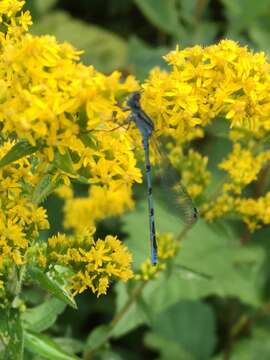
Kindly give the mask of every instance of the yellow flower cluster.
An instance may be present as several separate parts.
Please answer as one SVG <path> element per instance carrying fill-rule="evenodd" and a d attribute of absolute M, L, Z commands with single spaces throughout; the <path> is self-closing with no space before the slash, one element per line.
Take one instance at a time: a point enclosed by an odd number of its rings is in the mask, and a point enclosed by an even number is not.
<path fill-rule="evenodd" d="M 48 244 L 46 257 L 49 264 L 54 264 L 66 266 L 74 273 L 69 282 L 69 287 L 75 295 L 89 289 L 98 296 L 102 294 L 106 294 L 111 279 L 120 279 L 127 281 L 133 277 L 133 273 L 130 269 L 132 258 L 127 249 L 117 238 L 109 235 L 103 240 L 99 239 L 96 241 L 92 238 L 96 229 L 92 228 L 87 231 L 82 232 L 74 236 L 67 236 L 63 234 L 59 234 L 48 239 Z"/>
<path fill-rule="evenodd" d="M 64 224 L 66 228 L 71 228 L 74 230 L 78 231 L 82 230 L 88 226 L 93 225 L 99 220 L 114 215 L 119 215 L 123 213 L 125 209 L 133 207 L 133 202 L 131 198 L 131 184 L 121 184 L 117 186 L 116 182 L 111 184 L 113 185 L 106 187 L 92 186 L 89 191 L 90 192 L 89 197 L 75 197 L 66 201 L 64 208 L 65 219 Z"/>
<path fill-rule="evenodd" d="M 181 181 L 188 191 L 191 197 L 194 198 L 201 194 L 206 188 L 209 183 L 210 179 L 210 172 L 206 169 L 208 161 L 208 158 L 193 150 L 194 149 L 189 149 L 188 153 L 184 156 L 183 152 L 182 147 L 178 146 L 174 146 L 170 151 L 169 157 L 172 164 L 182 177 Z"/>
<path fill-rule="evenodd" d="M 269 191 L 266 195 L 255 199 L 251 198 L 244 198 L 236 197 L 232 196 L 227 193 L 224 193 L 218 197 L 209 205 L 205 204 L 202 210 L 206 219 L 210 221 L 216 218 L 219 218 L 225 215 L 232 214 L 240 216 L 247 225 L 250 231 L 253 231 L 265 225 L 270 224 L 270 195 Z"/>
<path fill-rule="evenodd" d="M 248 226 L 251 231 L 253 231 L 258 228 L 262 226 L 262 224 L 270 224 L 270 191 L 266 195 L 257 199 L 236 199 L 235 204 L 236 210 L 243 218 L 243 219 Z"/>
<path fill-rule="evenodd" d="M 241 47 L 233 41 L 223 40 L 219 44 L 206 47 L 197 46 L 181 50 L 177 49 L 165 56 L 165 60 L 174 68 L 168 73 L 157 70 L 153 71 L 149 79 L 144 86 L 145 94 L 145 105 L 149 113 L 156 119 L 159 128 L 167 127 L 167 131 L 174 129 L 173 136 L 183 142 L 183 136 L 196 124 L 206 125 L 220 116 L 225 116 L 233 127 L 243 127 L 252 128 L 253 131 L 262 135 L 270 128 L 269 112 L 270 108 L 270 98 L 269 91 L 270 87 L 269 74 L 270 65 L 266 61 L 265 53 L 252 53 L 245 47 Z"/>
<path fill-rule="evenodd" d="M 150 261 L 150 259 L 148 259 L 141 264 L 139 269 L 135 276 L 136 280 L 148 281 L 157 277 L 158 277 L 159 273 L 165 269 L 166 269 L 166 262 L 175 256 L 179 250 L 179 243 L 176 242 L 174 236 L 169 233 L 158 236 L 158 257 L 159 261 L 157 265 L 153 266 Z"/>
<path fill-rule="evenodd" d="M 229 155 L 228 159 L 222 161 L 219 165 L 220 168 L 228 172 L 233 182 L 224 184 L 224 189 L 234 191 L 237 193 L 241 192 L 242 188 L 249 184 L 253 181 L 256 180 L 259 173 L 265 163 L 270 160 L 270 151 L 265 151 L 254 156 L 251 150 L 247 148 L 242 149 L 239 143 L 234 144 L 232 152 Z"/>
<path fill-rule="evenodd" d="M 53 36 L 34 36 L 27 32 L 32 22 L 29 12 L 20 12 L 25 1 L 15 0 L 2 0 L 0 4 L 0 42 L 1 46 L 0 59 L 0 115 L 1 137 L 0 159 L 11 152 L 15 158 L 0 168 L 0 221 L 1 238 L 0 269 L 4 285 L 12 264 L 21 265 L 32 261 L 36 263 L 37 259 L 26 255 L 33 253 L 41 230 L 49 227 L 45 210 L 37 204 L 64 182 L 67 186 L 59 189 L 58 194 L 66 200 L 66 214 L 65 225 L 76 231 L 76 241 L 59 234 L 56 238 L 66 246 L 68 242 L 77 241 L 85 229 L 93 226 L 96 221 L 104 217 L 121 213 L 133 205 L 131 197 L 131 187 L 134 182 L 141 182 L 141 173 L 137 167 L 130 136 L 125 135 L 123 130 L 109 131 L 116 126 L 112 113 L 118 109 L 117 99 L 139 88 L 136 81 L 131 75 L 123 81 L 119 72 L 115 72 L 108 76 L 98 72 L 91 66 L 86 66 L 78 62 L 81 53 L 67 43 L 59 44 Z M 133 275 L 130 269 L 131 258 L 126 249 L 117 239 L 109 236 L 104 240 L 95 241 L 89 237 L 89 248 L 79 250 L 80 256 L 76 257 L 76 251 L 69 251 L 66 260 L 75 271 L 72 287 L 77 294 L 87 287 L 99 295 L 106 292 L 109 277 L 126 280 Z M 90 186 L 88 197 L 82 199 L 75 197 L 70 187 L 70 180 L 80 181 Z M 15 154 L 14 145 L 23 143 L 33 147 L 29 156 Z M 51 252 L 46 259 L 44 252 L 38 255 L 40 265 L 49 264 L 49 260 L 53 260 Z M 61 254 L 54 250 L 54 260 L 60 263 Z M 94 283 L 86 285 L 84 277 L 90 276 Z M 101 255 L 104 251 L 105 260 L 98 263 Z M 48 246 L 52 247 L 53 240 L 50 239 Z"/>
<path fill-rule="evenodd" d="M 237 215 L 246 223 L 251 232 L 265 224 L 270 224 L 269 209 L 269 193 L 256 199 L 240 196 L 245 193 L 246 187 L 253 182 L 259 181 L 258 176 L 265 168 L 269 162 L 270 158 L 270 151 L 260 148 L 260 143 L 250 146 L 248 142 L 244 148 L 240 143 L 235 143 L 231 152 L 228 158 L 219 163 L 219 168 L 226 171 L 229 176 L 225 176 L 222 189 L 218 189 L 217 197 L 214 197 L 211 202 L 204 204 L 203 208 L 203 212 L 206 219 L 212 221 L 213 219 L 232 214 Z M 260 185 L 256 185 L 260 187 L 259 192 L 261 195 L 264 190 Z"/>
<path fill-rule="evenodd" d="M 142 156 L 141 139 L 134 125 L 127 130 L 121 125 L 128 114 L 119 107 L 125 104 L 128 94 L 140 88 L 134 77 L 128 76 L 125 80 L 118 71 L 107 76 L 79 62 L 81 52 L 66 43 L 59 44 L 53 36 L 34 36 L 27 32 L 32 21 L 29 12 L 20 12 L 25 1 L 15 0 L 2 0 L 0 4 L 0 74 L 0 145 L 0 160 L 12 153 L 14 158 L 0 167 L 0 271 L 1 283 L 4 287 L 12 262 L 19 266 L 32 261 L 43 269 L 51 264 L 68 266 L 73 274 L 68 284 L 75 295 L 89 289 L 99 296 L 107 292 L 110 280 L 116 279 L 129 280 L 133 275 L 131 268 L 131 256 L 118 239 L 109 235 L 103 240 L 94 240 L 94 227 L 97 221 L 108 216 L 119 215 L 133 206 L 132 185 L 142 181 L 141 173 L 136 164 L 136 155 Z M 201 199 L 201 214 L 209 221 L 225 215 L 235 214 L 248 224 L 251 230 L 270 223 L 269 208 L 269 194 L 264 195 L 264 188 L 256 199 L 246 197 L 246 187 L 259 178 L 262 171 L 268 166 L 270 154 L 266 146 L 270 128 L 270 67 L 263 53 L 253 53 L 232 41 L 224 40 L 218 44 L 203 48 L 199 46 L 170 52 L 164 59 L 172 66 L 171 71 L 152 70 L 149 77 L 142 86 L 142 107 L 153 120 L 157 135 L 167 145 L 168 157 L 181 176 L 181 181 L 193 198 Z M 227 121 L 228 127 L 227 139 L 233 142 L 232 151 L 218 165 L 219 169 L 227 173 L 223 182 L 214 194 L 205 200 L 212 177 L 208 169 L 208 158 L 203 153 L 202 143 L 212 124 L 222 118 Z M 46 211 L 38 204 L 54 191 L 64 199 L 64 226 L 73 231 L 73 235 L 60 234 L 53 236 L 37 250 L 39 231 L 49 227 Z M 154 277 L 158 271 L 166 267 L 165 261 L 175 255 L 178 249 L 171 236 L 162 234 L 159 239 L 159 255 L 160 263 L 155 269 L 148 261 L 143 264 L 136 278 L 145 281 Z M 78 197 L 71 186 L 71 181 L 86 184 L 86 197 Z M 14 155 L 14 145 L 27 144 L 29 152 Z M 191 142 L 196 145 L 196 150 L 189 148 Z"/>
<path fill-rule="evenodd" d="M 206 203 L 203 205 L 200 213 L 210 222 L 216 218 L 219 218 L 229 213 L 233 213 L 235 206 L 234 207 L 235 201 L 234 203 L 235 198 L 227 193 L 222 193 L 224 194 L 219 195 L 213 199 L 211 203 Z"/>
<path fill-rule="evenodd" d="M 0 169 L 0 253 L 0 273 L 3 275 L 9 272 L 14 263 L 19 266 L 24 264 L 26 260 L 28 248 L 41 230 L 49 228 L 49 224 L 47 220 L 47 215 L 45 209 L 34 204 L 31 200 L 31 195 L 38 179 L 32 170 L 32 165 L 28 156 L 16 161 Z M 14 145 L 16 141 L 11 141 L 7 140 L 0 148 L 0 158 L 3 158 Z"/>
<path fill-rule="evenodd" d="M 223 40 L 219 44 L 206 47 L 195 46 L 181 50 L 177 48 L 163 58 L 172 66 L 171 71 L 152 70 L 150 76 L 142 86 L 144 90 L 142 102 L 145 110 L 155 121 L 158 136 L 171 140 L 171 145 L 168 149 L 170 159 L 181 175 L 182 181 L 192 197 L 197 197 L 201 198 L 200 211 L 201 215 L 211 221 L 218 217 L 231 214 L 236 215 L 244 221 L 251 230 L 270 223 L 267 212 L 263 207 L 268 203 L 267 195 L 263 196 L 264 189 L 260 189 L 260 199 L 247 198 L 245 189 L 250 183 L 259 179 L 260 174 L 268 165 L 270 153 L 267 149 L 267 139 L 269 139 L 270 121 L 270 67 L 263 52 L 259 53 L 253 53 L 246 47 L 240 47 L 235 41 Z M 191 141 L 196 141 L 199 145 L 207 132 L 215 136 L 211 126 L 223 119 L 228 123 L 226 138 L 233 142 L 232 151 L 218 164 L 218 168 L 227 172 L 220 186 L 212 192 L 207 188 L 210 183 L 210 173 L 207 169 L 208 158 L 188 148 Z"/>

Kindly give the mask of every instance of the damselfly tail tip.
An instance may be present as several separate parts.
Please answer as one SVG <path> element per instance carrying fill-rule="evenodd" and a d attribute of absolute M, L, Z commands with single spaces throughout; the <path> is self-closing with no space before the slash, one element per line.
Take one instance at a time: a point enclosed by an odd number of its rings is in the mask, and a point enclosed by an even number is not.
<path fill-rule="evenodd" d="M 195 206 L 193 209 L 193 215 L 195 220 L 198 220 L 199 214 L 199 212 L 197 208 Z"/>
<path fill-rule="evenodd" d="M 190 220 L 191 224 L 195 223 L 195 221 L 196 223 L 199 217 L 199 212 L 197 208 L 195 207 L 193 207 L 192 216 Z"/>
<path fill-rule="evenodd" d="M 151 260 L 152 265 L 155 266 L 157 265 L 158 261 L 157 254 L 156 253 L 152 253 Z"/>
<path fill-rule="evenodd" d="M 184 215 L 186 225 L 188 225 L 190 226 L 196 223 L 199 217 L 199 213 L 196 207 L 191 207 L 189 208 L 184 210 Z"/>

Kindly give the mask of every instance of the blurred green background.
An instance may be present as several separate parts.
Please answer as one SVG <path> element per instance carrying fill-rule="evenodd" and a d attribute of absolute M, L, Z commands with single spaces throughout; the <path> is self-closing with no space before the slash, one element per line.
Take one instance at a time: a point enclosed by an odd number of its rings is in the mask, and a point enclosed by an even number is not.
<path fill-rule="evenodd" d="M 117 360 L 123 359 L 202 360 L 206 359 L 265 360 L 270 359 L 269 273 L 268 260 L 270 256 L 269 237 L 269 227 L 256 232 L 244 246 L 241 242 L 243 227 L 238 224 L 234 226 L 220 225 L 211 228 L 202 221 L 188 234 L 185 245 L 175 261 L 212 276 L 211 281 L 186 272 L 174 270 L 169 276 L 163 276 L 149 285 L 144 296 L 117 325 L 111 345 L 104 348 L 93 358 Z M 35 34 L 54 34 L 59 41 L 70 41 L 76 48 L 85 50 L 81 60 L 87 64 L 92 64 L 99 70 L 106 73 L 118 69 L 125 74 L 133 74 L 142 81 L 154 66 L 166 67 L 161 57 L 178 44 L 182 47 L 197 45 L 208 45 L 225 38 L 236 40 L 254 50 L 270 51 L 270 0 L 223 0 L 217 1 L 191 0 L 28 0 L 26 6 L 31 12 L 34 23 L 30 31 Z M 91 345 L 96 340 L 91 333 L 97 326 L 109 323 L 116 311 L 125 301 L 130 287 L 117 283 L 107 296 L 97 299 L 89 293 L 77 297 L 79 311 L 68 309 L 64 312 L 49 333 L 69 351 L 79 353 L 85 344 Z M 135 258 L 135 266 L 145 259 L 148 249 L 147 209 L 144 197 L 139 194 L 136 210 L 120 218 L 108 219 L 99 225 L 98 234 L 114 233 L 125 239 Z M 216 172 L 215 166 L 227 152 L 230 145 L 228 139 L 208 140 L 203 146 L 205 155 L 211 155 L 209 167 L 212 172 Z M 50 198 L 47 203 L 53 233 L 61 230 L 62 204 L 58 198 Z M 179 232 L 178 219 L 173 215 L 169 216 L 156 202 L 159 231 L 168 230 Z M 33 305 L 40 303 L 41 295 L 29 291 L 28 298 Z M 77 188 L 78 194 L 85 194 L 87 189 L 82 186 Z M 145 244 L 137 240 L 145 238 Z M 143 185 L 139 191 L 144 193 Z"/>

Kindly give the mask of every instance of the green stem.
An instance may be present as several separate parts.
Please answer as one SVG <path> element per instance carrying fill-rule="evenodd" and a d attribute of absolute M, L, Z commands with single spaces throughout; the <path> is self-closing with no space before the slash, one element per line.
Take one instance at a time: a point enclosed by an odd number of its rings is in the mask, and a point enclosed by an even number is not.
<path fill-rule="evenodd" d="M 144 288 L 148 282 L 143 281 L 139 283 L 135 286 L 128 299 L 122 308 L 114 317 L 111 321 L 109 325 L 111 329 L 111 335 L 113 332 L 113 330 L 116 326 L 126 314 L 129 310 L 131 306 L 134 304 L 141 294 Z M 83 358 L 85 360 L 90 360 L 97 351 L 113 336 L 109 335 L 97 348 L 94 348 L 90 351 L 85 354 Z"/>
<path fill-rule="evenodd" d="M 261 308 L 257 310 L 253 316 L 243 316 L 236 322 L 232 328 L 231 335 L 232 338 L 234 339 L 241 335 L 244 332 L 249 332 L 251 327 L 255 324 L 255 322 L 264 317 L 269 316 L 270 312 L 270 302 L 266 302 Z"/>
<path fill-rule="evenodd" d="M 115 315 L 110 324 L 110 325 L 113 329 L 125 315 L 128 311 L 132 304 L 138 299 L 147 283 L 147 282 L 143 281 L 145 282 L 141 282 L 135 286 L 130 296 L 125 304 L 121 310 Z"/>
<path fill-rule="evenodd" d="M 25 271 L 25 266 L 18 267 L 15 265 L 14 264 L 12 270 L 8 283 L 8 292 L 12 298 L 13 299 L 20 294 L 22 285 L 23 278 Z"/>
<path fill-rule="evenodd" d="M 109 326 L 111 330 L 110 335 L 96 348 L 94 348 L 90 351 L 85 354 L 83 358 L 85 360 L 90 360 L 97 351 L 112 337 L 113 331 L 113 330 L 116 326 L 124 317 L 132 306 L 140 296 L 143 290 L 147 285 L 150 281 L 142 281 L 136 285 L 133 289 L 129 297 L 126 302 L 123 306 L 110 322 Z M 177 241 L 179 241 L 183 239 L 183 238 L 189 230 L 193 225 L 194 224 L 187 224 L 183 229 L 177 237 Z"/>
<path fill-rule="evenodd" d="M 132 306 L 140 296 L 143 290 L 147 285 L 150 281 L 142 281 L 135 286 L 126 302 L 123 306 L 110 322 L 109 326 L 111 330 L 111 334 L 113 334 L 113 330 L 116 326 L 124 317 Z M 93 354 L 97 352 L 112 336 L 113 335 L 109 335 L 104 341 L 103 343 L 98 345 L 98 347 L 93 349 L 89 352 L 85 354 L 83 359 L 85 360 L 89 360 L 92 358 Z M 180 241 L 186 234 L 192 226 L 194 224 L 187 224 L 183 229 L 177 237 L 177 240 Z"/>
<path fill-rule="evenodd" d="M 176 241 L 180 242 L 185 236 L 188 231 L 196 224 L 194 223 L 190 224 L 187 224 L 181 231 L 177 236 L 176 239 Z"/>

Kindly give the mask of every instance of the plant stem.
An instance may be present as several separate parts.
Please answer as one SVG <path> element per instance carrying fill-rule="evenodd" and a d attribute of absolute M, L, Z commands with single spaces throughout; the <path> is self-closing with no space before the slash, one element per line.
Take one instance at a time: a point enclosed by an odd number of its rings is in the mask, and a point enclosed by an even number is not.
<path fill-rule="evenodd" d="M 113 331 L 113 330 L 129 310 L 133 303 L 135 303 L 137 299 L 140 295 L 147 284 L 149 282 L 143 281 L 142 281 L 135 286 L 126 302 L 122 308 L 114 317 L 111 321 L 109 325 L 111 329 L 110 333 L 102 343 L 99 343 L 99 347 L 93 348 L 88 352 L 84 355 L 83 359 L 86 360 L 90 360 L 97 351 L 112 337 Z"/>
<path fill-rule="evenodd" d="M 110 324 L 110 325 L 113 329 L 125 315 L 133 303 L 135 302 L 142 292 L 147 283 L 148 282 L 142 281 L 144 282 L 141 282 L 135 286 L 130 296 L 127 301 L 124 305 L 122 309 L 115 315 Z"/>
<path fill-rule="evenodd" d="M 98 347 L 93 349 L 85 354 L 83 358 L 85 360 L 90 360 L 95 352 L 96 352 L 112 337 L 113 331 L 113 330 L 116 326 L 123 318 L 127 313 L 131 307 L 136 301 L 140 296 L 143 290 L 147 285 L 150 281 L 142 281 L 136 285 L 133 289 L 129 297 L 126 302 L 116 315 L 114 316 L 109 325 L 111 331 L 109 335 Z M 192 226 L 194 224 L 187 224 L 183 229 L 177 237 L 177 241 L 180 241 L 186 234 Z"/>
<path fill-rule="evenodd" d="M 179 242 L 184 238 L 186 234 L 195 224 L 194 223 L 192 224 L 187 224 L 181 231 L 177 236 L 176 239 L 176 241 L 180 241 Z"/>

